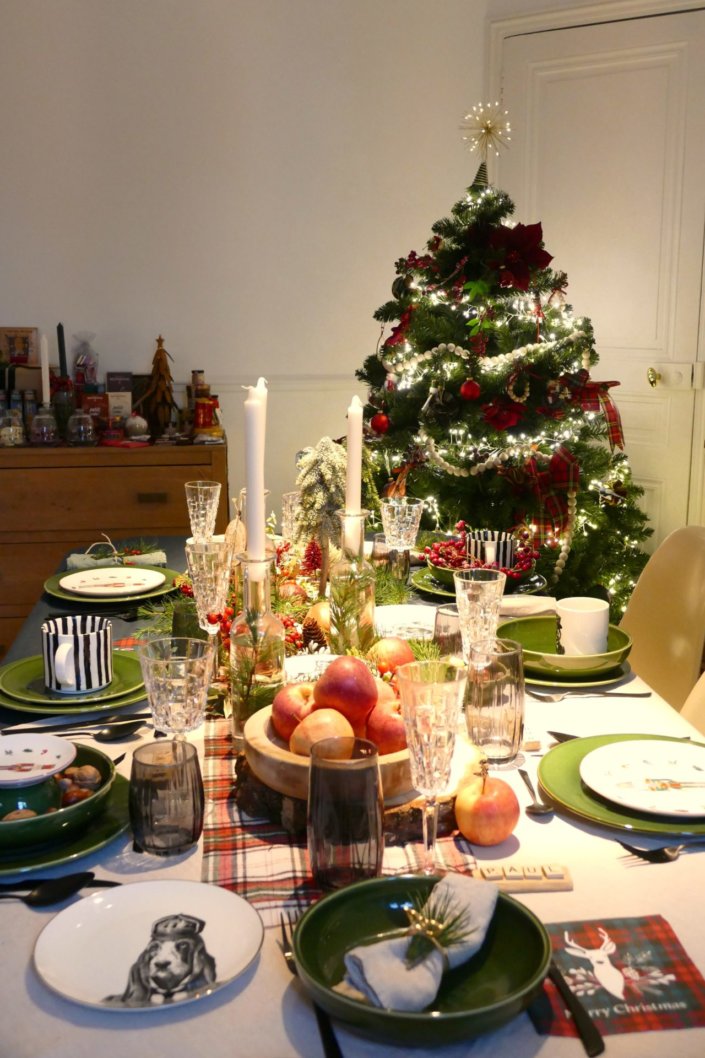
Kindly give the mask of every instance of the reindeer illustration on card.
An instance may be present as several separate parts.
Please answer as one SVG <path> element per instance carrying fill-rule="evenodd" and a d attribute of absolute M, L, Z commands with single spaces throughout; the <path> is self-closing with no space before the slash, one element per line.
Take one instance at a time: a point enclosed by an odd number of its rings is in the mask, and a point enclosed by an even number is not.
<path fill-rule="evenodd" d="M 599 947 L 588 948 L 576 942 L 568 931 L 564 931 L 564 952 L 588 963 L 589 967 L 582 966 L 568 970 L 567 976 L 571 989 L 578 996 L 593 995 L 600 987 L 621 1001 L 630 993 L 634 997 L 647 994 L 661 995 L 664 988 L 676 980 L 675 975 L 664 971 L 654 963 L 651 950 L 633 951 L 628 950 L 618 953 L 617 945 L 604 928 L 596 927 L 601 941 Z M 621 968 L 611 960 L 616 954 L 622 964 Z"/>

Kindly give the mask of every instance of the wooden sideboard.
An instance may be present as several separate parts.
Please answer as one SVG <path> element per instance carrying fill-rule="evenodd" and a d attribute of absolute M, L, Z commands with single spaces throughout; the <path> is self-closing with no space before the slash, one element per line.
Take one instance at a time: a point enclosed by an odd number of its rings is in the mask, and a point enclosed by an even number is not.
<path fill-rule="evenodd" d="M 188 480 L 216 480 L 222 485 L 216 532 L 224 532 L 228 519 L 227 446 L 155 446 L 140 448 L 98 447 L 94 448 L 0 448 L 0 659 L 9 647 L 26 616 L 41 594 L 44 581 L 59 568 L 63 556 L 72 549 L 84 549 L 107 534 L 112 540 L 151 538 L 162 535 L 190 534 L 184 487 Z"/>

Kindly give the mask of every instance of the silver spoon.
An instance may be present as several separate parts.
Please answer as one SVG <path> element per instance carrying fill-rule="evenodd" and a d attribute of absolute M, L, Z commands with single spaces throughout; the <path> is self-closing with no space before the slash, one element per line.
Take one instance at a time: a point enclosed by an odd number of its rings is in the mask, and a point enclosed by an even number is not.
<path fill-rule="evenodd" d="M 130 723 L 126 723 L 122 721 L 111 724 L 106 724 L 99 728 L 93 731 L 85 728 L 81 730 L 62 732 L 63 737 L 89 737 L 99 742 L 110 742 L 122 740 L 128 738 L 144 725 L 144 720 L 137 720 Z"/>
<path fill-rule="evenodd" d="M 524 809 L 529 816 L 536 817 L 545 817 L 553 814 L 554 810 L 552 806 L 540 801 L 537 796 L 531 780 L 527 772 L 519 767 L 518 771 L 528 790 L 534 800 Z"/>
<path fill-rule="evenodd" d="M 0 893 L 0 899 L 11 899 L 18 900 L 31 907 L 42 907 L 57 903 L 75 894 L 84 886 L 93 881 L 94 876 L 92 872 L 81 872 L 42 881 L 25 895 L 10 893 Z"/>

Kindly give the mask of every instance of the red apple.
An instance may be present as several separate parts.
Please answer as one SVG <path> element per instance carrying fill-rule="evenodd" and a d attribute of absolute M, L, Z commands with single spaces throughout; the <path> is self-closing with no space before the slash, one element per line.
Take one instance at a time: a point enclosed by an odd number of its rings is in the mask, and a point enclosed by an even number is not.
<path fill-rule="evenodd" d="M 475 775 L 470 782 L 460 788 L 456 796 L 455 809 L 456 820 L 461 834 L 472 843 L 482 846 L 498 845 L 511 835 L 517 824 L 520 814 L 519 802 L 511 786 L 501 779 L 487 776 L 486 763 L 480 775 Z"/>
<path fill-rule="evenodd" d="M 336 709 L 349 720 L 356 735 L 364 738 L 365 724 L 368 715 L 375 705 L 378 697 L 377 685 L 368 667 L 361 659 L 351 656 L 341 656 L 332 661 L 315 684 L 313 694 L 315 702 L 314 709 L 327 708 Z"/>
<path fill-rule="evenodd" d="M 313 696 L 314 682 L 304 682 L 284 685 L 277 693 L 273 700 L 271 717 L 273 726 L 278 736 L 288 743 L 295 728 L 312 710 L 314 705 Z"/>
<path fill-rule="evenodd" d="M 289 741 L 289 750 L 298 755 L 310 756 L 311 746 L 319 740 L 336 737 L 353 737 L 353 729 L 348 720 L 339 712 L 333 709 L 319 709 L 312 712 L 301 721 L 294 730 Z"/>
<path fill-rule="evenodd" d="M 394 753 L 407 748 L 405 730 L 398 700 L 395 695 L 392 699 L 379 700 L 367 718 L 367 738 L 376 744 L 380 754 Z"/>
<path fill-rule="evenodd" d="M 398 667 L 403 664 L 414 661 L 415 657 L 407 641 L 399 637 L 388 636 L 378 640 L 369 651 L 368 657 L 375 662 L 380 674 L 395 673 Z"/>
<path fill-rule="evenodd" d="M 381 702 L 398 703 L 398 695 L 396 691 L 395 686 L 391 681 L 382 679 L 381 677 L 374 677 L 378 693 L 377 702 L 378 706 Z"/>

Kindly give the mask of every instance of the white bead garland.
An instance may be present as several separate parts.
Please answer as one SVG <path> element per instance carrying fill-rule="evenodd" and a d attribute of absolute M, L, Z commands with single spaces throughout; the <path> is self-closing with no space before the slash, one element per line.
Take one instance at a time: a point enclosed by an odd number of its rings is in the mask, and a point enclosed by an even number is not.
<path fill-rule="evenodd" d="M 568 510 L 568 521 L 559 556 L 555 564 L 552 579 L 552 583 L 556 583 L 564 571 L 572 544 L 572 540 L 575 524 L 577 508 L 577 490 L 571 490 L 568 494 L 567 504 Z"/>

